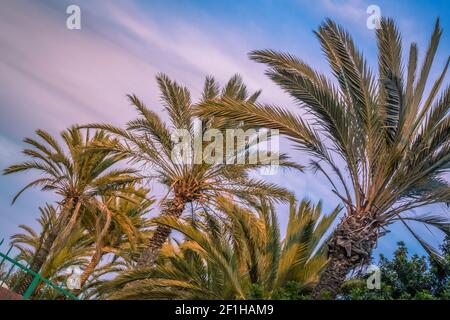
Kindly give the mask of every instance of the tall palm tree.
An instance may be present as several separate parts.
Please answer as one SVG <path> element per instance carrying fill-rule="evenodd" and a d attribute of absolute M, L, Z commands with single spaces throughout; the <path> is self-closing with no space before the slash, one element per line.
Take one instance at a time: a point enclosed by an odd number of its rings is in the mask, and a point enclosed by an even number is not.
<path fill-rule="evenodd" d="M 280 232 L 275 210 L 269 203 L 262 201 L 252 210 L 241 207 L 222 197 L 217 209 L 221 212 L 219 218 L 210 213 L 200 215 L 201 219 L 181 221 L 173 217 L 167 216 L 157 217 L 158 222 L 182 233 L 186 237 L 184 241 L 168 244 L 164 247 L 155 267 L 125 272 L 99 288 L 105 297 L 120 299 L 245 299 L 255 297 L 255 288 L 260 288 L 262 298 L 271 298 L 276 291 L 286 286 L 290 280 L 298 283 L 299 291 L 304 293 L 309 292 L 318 279 L 319 272 L 325 265 L 327 261 L 323 248 L 323 239 L 341 209 L 337 208 L 327 217 L 322 214 L 320 204 L 314 206 L 308 201 L 302 201 L 299 205 L 292 199 L 290 205 L 289 221 L 284 240 L 280 238 Z M 136 281 L 134 286 L 121 289 L 127 282 Z"/>
<path fill-rule="evenodd" d="M 30 147 L 23 150 L 24 154 L 31 159 L 4 169 L 4 174 L 10 174 L 28 171 L 36 171 L 40 176 L 28 184 L 14 197 L 13 202 L 26 190 L 32 187 L 39 187 L 44 191 L 51 191 L 60 197 L 57 221 L 46 237 L 44 242 L 30 262 L 30 269 L 35 272 L 39 272 L 55 242 L 58 244 L 58 248 L 52 248 L 57 251 L 64 247 L 71 233 L 85 212 L 99 205 L 99 201 L 95 198 L 100 195 L 108 195 L 112 196 L 120 193 L 122 189 L 137 180 L 136 171 L 129 168 L 113 168 L 123 158 L 119 155 L 113 154 L 107 150 L 91 148 L 101 142 L 111 144 L 118 143 L 103 132 L 98 131 L 91 138 L 88 131 L 84 137 L 80 129 L 73 127 L 62 132 L 61 137 L 65 144 L 64 148 L 48 133 L 42 130 L 37 130 L 36 134 L 42 141 L 30 138 L 24 140 Z M 25 278 L 17 292 L 22 294 L 31 283 L 32 277 L 30 273 Z"/>
<path fill-rule="evenodd" d="M 268 65 L 267 75 L 296 100 L 301 108 L 307 111 L 307 115 L 298 115 L 279 107 L 227 100 L 203 103 L 197 110 L 205 118 L 218 116 L 243 121 L 248 126 L 275 128 L 290 138 L 296 146 L 313 157 L 311 166 L 327 178 L 335 194 L 341 199 L 347 210 L 328 245 L 329 264 L 322 274 L 315 292 L 316 298 L 326 291 L 335 296 L 349 271 L 369 261 L 372 250 L 387 226 L 400 219 L 412 231 L 405 219 L 414 220 L 449 231 L 449 220 L 439 215 L 411 215 L 411 210 L 429 204 L 450 202 L 450 190 L 448 182 L 441 176 L 450 169 L 450 116 L 450 86 L 439 93 L 450 61 L 449 59 L 438 78 L 430 87 L 429 93 L 425 94 L 430 71 L 442 32 L 437 20 L 422 66 L 418 68 L 418 52 L 416 43 L 410 45 L 407 67 L 402 62 L 401 37 L 393 21 L 389 19 L 382 19 L 380 29 L 376 31 L 378 50 L 378 75 L 373 72 L 347 32 L 330 20 L 325 21 L 315 33 L 319 40 L 336 80 L 332 81 L 294 56 L 269 50 L 255 51 L 250 54 L 251 59 Z M 415 234 L 428 251 L 432 249 Z"/>
<path fill-rule="evenodd" d="M 202 131 L 196 130 L 194 123 L 193 106 L 189 90 L 173 81 L 163 74 L 158 74 L 157 80 L 161 93 L 161 99 L 170 119 L 170 124 L 165 124 L 156 113 L 145 106 L 143 102 L 134 95 L 129 96 L 130 101 L 136 108 L 139 113 L 139 118 L 128 123 L 125 130 L 106 124 L 90 124 L 85 127 L 104 130 L 115 134 L 123 140 L 121 147 L 116 145 L 112 147 L 119 155 L 129 157 L 133 163 L 138 163 L 150 169 L 150 177 L 156 179 L 167 187 L 167 195 L 163 200 L 163 214 L 177 218 L 181 216 L 187 203 L 196 203 L 202 205 L 213 204 L 215 197 L 219 194 L 228 194 L 238 196 L 259 196 L 265 193 L 274 199 L 286 200 L 288 196 L 287 190 L 265 181 L 249 178 L 247 170 L 262 167 L 261 163 L 246 165 L 228 165 L 226 160 L 221 164 L 209 164 L 201 157 L 199 162 L 195 151 L 186 156 L 188 161 L 177 161 L 173 157 L 175 145 L 171 138 L 171 132 L 175 129 L 181 129 L 187 132 L 192 141 L 199 139 L 205 145 L 202 134 L 209 128 L 236 128 L 236 123 L 221 122 L 221 127 L 216 127 L 214 119 L 202 121 Z M 206 79 L 201 101 L 220 99 L 226 97 L 235 100 L 253 102 L 259 97 L 259 92 L 249 95 L 246 87 L 239 76 L 234 76 L 221 91 L 215 79 L 210 77 Z M 171 229 L 168 225 L 158 225 L 146 248 L 137 263 L 137 268 L 153 265 L 159 255 L 159 251 L 170 235 Z M 285 155 L 280 155 L 280 165 L 300 169 L 301 167 L 287 161 Z M 248 144 L 246 154 L 250 154 Z M 238 157 L 236 152 L 232 157 Z"/>

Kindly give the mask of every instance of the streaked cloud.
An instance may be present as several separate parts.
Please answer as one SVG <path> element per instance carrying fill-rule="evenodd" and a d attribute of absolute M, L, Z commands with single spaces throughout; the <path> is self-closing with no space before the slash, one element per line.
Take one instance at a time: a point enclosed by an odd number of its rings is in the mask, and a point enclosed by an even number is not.
<path fill-rule="evenodd" d="M 0 167 L 3 167 L 17 160 L 20 156 L 20 152 L 21 150 L 20 145 L 11 140 L 0 133 Z"/>
<path fill-rule="evenodd" d="M 45 128 L 54 134 L 72 124 L 103 121 L 121 125 L 135 115 L 125 98 L 126 93 L 137 93 L 153 110 L 162 111 L 154 76 L 158 72 L 163 72 L 192 89 L 194 96 L 198 96 L 205 76 L 213 75 L 223 82 L 238 71 L 252 90 L 263 89 L 262 100 L 297 109 L 289 97 L 283 93 L 264 76 L 262 66 L 248 60 L 247 54 L 250 50 L 268 47 L 292 52 L 320 70 L 327 70 L 325 59 L 319 53 L 317 42 L 311 32 L 320 22 L 322 15 L 336 17 L 345 22 L 354 33 L 373 35 L 365 29 L 367 1 L 359 0 L 340 1 L 320 0 L 315 2 L 299 0 L 291 3 L 299 3 L 295 12 L 284 12 L 291 2 L 251 1 L 241 3 L 236 10 L 223 10 L 223 16 L 218 16 L 191 2 L 192 11 L 168 13 L 149 8 L 153 5 L 143 1 L 77 1 L 82 11 L 82 31 L 70 31 L 65 28 L 65 8 L 72 1 L 60 0 L 37 1 L 29 0 L 9 0 L 0 11 L 0 108 L 0 164 L 2 168 L 21 157 L 19 152 L 21 138 L 30 134 L 37 128 Z M 325 199 L 325 207 L 332 208 L 337 202 L 324 179 L 311 175 L 282 173 L 269 179 L 283 184 L 296 192 L 299 197 L 307 196 L 313 200 Z M 9 208 L 0 220 L 28 222 L 36 211 L 36 204 L 46 199 L 36 192 L 32 201 L 21 202 L 21 207 Z M 8 196 L 20 187 L 22 180 L 0 177 L 0 188 L 7 191 Z M 281 18 L 272 26 L 262 19 L 260 7 L 266 8 Z M 245 12 L 250 21 L 237 20 L 237 11 Z M 408 34 L 419 26 L 403 23 L 408 26 Z M 303 157 L 295 154 L 295 160 L 305 164 Z M 382 9 L 389 7 L 387 1 L 380 1 Z M 288 144 L 283 144 L 283 151 L 289 151 Z M 398 13 L 402 21 L 409 21 L 405 17 Z M 1 198 L 2 204 L 9 201 L 5 198 Z M 318 15 L 309 17 L 313 10 Z"/>

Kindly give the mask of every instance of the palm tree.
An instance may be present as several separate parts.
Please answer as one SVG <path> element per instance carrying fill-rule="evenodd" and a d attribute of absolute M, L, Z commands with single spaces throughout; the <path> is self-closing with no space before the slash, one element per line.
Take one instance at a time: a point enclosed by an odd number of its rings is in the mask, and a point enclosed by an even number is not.
<path fill-rule="evenodd" d="M 247 170 L 262 167 L 262 163 L 247 165 L 227 165 L 226 160 L 221 164 L 208 164 L 202 157 L 199 162 L 195 151 L 186 156 L 186 161 L 175 161 L 173 154 L 175 150 L 175 144 L 171 138 L 171 130 L 179 129 L 186 130 L 192 142 L 198 139 L 205 145 L 202 134 L 209 128 L 236 128 L 236 123 L 221 122 L 222 127 L 215 127 L 216 122 L 212 118 L 202 122 L 201 133 L 194 126 L 193 107 L 189 90 L 173 81 L 163 74 L 158 74 L 157 79 L 161 93 L 161 99 L 170 119 L 170 124 L 165 124 L 157 114 L 145 106 L 143 102 L 134 95 L 127 96 L 139 113 L 139 118 L 128 123 L 125 130 L 106 124 L 90 124 L 85 127 L 104 130 L 115 134 L 124 140 L 121 146 L 116 145 L 112 147 L 119 155 L 129 157 L 133 163 L 138 163 L 151 170 L 150 178 L 156 179 L 168 188 L 167 193 L 162 202 L 164 215 L 178 218 L 182 215 L 187 203 L 196 203 L 203 206 L 213 204 L 215 197 L 219 194 L 227 194 L 246 197 L 249 195 L 258 196 L 266 194 L 275 199 L 286 200 L 288 193 L 285 189 L 264 181 L 249 178 Z M 234 100 L 253 102 L 259 95 L 259 91 L 249 96 L 246 87 L 239 76 L 234 76 L 221 91 L 216 81 L 210 77 L 206 79 L 202 97 L 202 101 L 227 97 Z M 171 228 L 166 225 L 158 225 L 146 248 L 142 253 L 137 264 L 137 268 L 153 265 L 159 255 L 159 251 L 170 235 Z M 301 169 L 301 167 L 287 161 L 285 156 L 281 154 L 280 165 Z M 246 154 L 250 153 L 247 145 Z M 236 152 L 233 157 L 237 156 Z"/>
<path fill-rule="evenodd" d="M 45 278 L 57 283 L 62 282 L 66 277 L 65 273 L 71 266 L 80 266 L 87 263 L 87 259 L 92 251 L 92 238 L 85 234 L 82 228 L 78 226 L 71 234 L 68 239 L 65 246 L 57 252 L 50 251 L 40 269 L 40 275 Z M 37 220 L 40 226 L 40 232 L 26 225 L 19 226 L 24 232 L 16 234 L 11 237 L 11 244 L 20 251 L 15 259 L 27 263 L 34 258 L 55 226 L 58 222 L 58 214 L 56 209 L 51 205 L 47 205 L 40 209 L 40 216 Z M 37 287 L 33 296 L 34 299 L 50 298 L 50 295 L 61 294 L 40 283 Z M 12 276 L 12 282 L 16 286 L 24 275 L 20 272 Z"/>
<path fill-rule="evenodd" d="M 32 160 L 10 166 L 4 170 L 4 174 L 9 174 L 30 171 L 37 171 L 41 175 L 27 185 L 14 197 L 13 202 L 26 190 L 32 187 L 41 187 L 41 190 L 53 192 L 60 197 L 57 221 L 46 237 L 44 242 L 30 262 L 30 269 L 35 272 L 39 272 L 56 240 L 58 247 L 52 249 L 58 251 L 64 247 L 71 233 L 85 212 L 89 211 L 98 206 L 99 202 L 96 197 L 100 195 L 111 196 L 118 194 L 125 187 L 137 180 L 136 171 L 128 168 L 113 168 L 123 158 L 119 155 L 113 155 L 108 150 L 91 148 L 101 142 L 112 144 L 117 143 L 103 132 L 97 131 L 91 139 L 88 131 L 84 138 L 80 129 L 73 127 L 62 132 L 61 136 L 65 144 L 66 151 L 50 134 L 42 130 L 37 130 L 35 134 L 43 140 L 41 141 L 28 137 L 23 141 L 30 146 L 22 152 Z M 25 278 L 17 293 L 23 294 L 31 282 L 32 277 L 29 273 Z"/>
<path fill-rule="evenodd" d="M 316 33 L 336 80 L 334 82 L 313 69 L 301 60 L 291 55 L 270 50 L 255 51 L 250 54 L 251 59 L 269 65 L 268 76 L 295 99 L 301 108 L 307 111 L 308 115 L 298 115 L 279 107 L 227 100 L 203 103 L 198 109 L 198 113 L 205 118 L 218 116 L 244 122 L 248 126 L 273 128 L 288 136 L 296 146 L 313 157 L 311 166 L 327 178 L 334 192 L 346 207 L 346 212 L 328 244 L 329 264 L 322 274 L 315 292 L 316 298 L 326 291 L 333 295 L 337 294 L 349 271 L 369 261 L 372 250 L 388 225 L 400 219 L 412 231 L 406 220 L 414 220 L 449 231 L 449 220 L 437 215 L 411 215 L 411 210 L 429 204 L 450 202 L 450 189 L 448 184 L 441 176 L 450 169 L 450 120 L 448 111 L 450 107 L 450 86 L 439 94 L 450 60 L 446 64 L 438 78 L 430 87 L 429 94 L 425 95 L 429 75 L 442 31 L 437 20 L 421 69 L 417 67 L 418 53 L 416 43 L 410 45 L 406 76 L 403 72 L 401 37 L 393 21 L 389 19 L 382 19 L 381 28 L 377 30 L 378 58 L 378 76 L 374 74 L 347 32 L 330 20 L 323 23 Z M 427 250 L 432 249 L 414 233 Z"/>
<path fill-rule="evenodd" d="M 300 292 L 309 292 L 318 279 L 319 272 L 325 265 L 327 260 L 324 254 L 323 240 L 341 208 L 336 208 L 328 217 L 322 214 L 320 204 L 314 206 L 308 201 L 302 201 L 299 205 L 291 198 L 288 226 L 284 240 L 280 239 L 280 232 L 277 220 L 277 215 L 272 205 L 263 200 L 252 210 L 241 207 L 227 199 L 220 197 L 218 207 L 219 212 L 200 214 L 201 219 L 181 221 L 173 217 L 163 216 L 157 218 L 158 222 L 182 233 L 186 238 L 183 242 L 168 243 L 164 248 L 155 268 L 146 268 L 121 273 L 118 277 L 98 288 L 104 297 L 119 299 L 249 299 L 253 297 L 271 298 L 275 292 L 293 281 L 298 282 Z M 135 286 L 122 288 L 125 284 L 135 281 Z M 261 291 L 261 296 L 254 296 L 257 291 Z"/>

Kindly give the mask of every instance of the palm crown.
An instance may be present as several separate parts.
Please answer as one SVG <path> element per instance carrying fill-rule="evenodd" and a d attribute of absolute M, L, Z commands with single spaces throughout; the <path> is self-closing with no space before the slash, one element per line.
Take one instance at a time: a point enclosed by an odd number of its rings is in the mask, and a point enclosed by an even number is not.
<path fill-rule="evenodd" d="M 284 239 L 281 238 L 277 215 L 273 206 L 265 200 L 256 202 L 253 208 L 244 208 L 221 196 L 218 200 L 218 210 L 213 214 L 204 212 L 199 214 L 199 219 L 194 222 L 189 219 L 182 221 L 169 216 L 159 217 L 158 222 L 181 232 L 185 237 L 184 241 L 176 240 L 164 247 L 155 268 L 140 269 L 121 273 L 117 278 L 101 286 L 99 290 L 106 297 L 125 299 L 227 299 L 274 298 L 291 282 L 297 282 L 299 293 L 308 293 L 317 281 L 319 273 L 327 261 L 324 252 L 324 237 L 341 209 L 337 208 L 329 215 L 323 215 L 320 203 L 315 206 L 305 200 L 298 203 L 292 198 L 290 202 L 288 224 Z M 122 288 L 127 282 L 136 281 L 135 286 Z"/>
<path fill-rule="evenodd" d="M 285 189 L 261 180 L 249 178 L 248 170 L 268 165 L 260 162 L 254 164 L 230 165 L 226 162 L 210 164 L 202 159 L 197 162 L 195 152 L 190 153 L 188 161 L 177 161 L 173 158 L 174 144 L 171 138 L 171 132 L 175 129 L 182 129 L 187 131 L 192 142 L 200 135 L 201 142 L 203 133 L 210 128 L 221 130 L 225 128 L 236 128 L 240 124 L 230 121 L 217 121 L 212 118 L 202 122 L 201 133 L 195 130 L 193 110 L 195 106 L 192 102 L 188 89 L 171 80 L 167 76 L 159 74 L 157 80 L 161 93 L 161 99 L 170 119 L 170 125 L 165 124 L 157 114 L 148 108 L 134 95 L 129 96 L 130 101 L 136 108 L 139 113 L 139 118 L 131 121 L 127 124 L 125 130 L 105 124 L 92 124 L 85 127 L 101 129 L 113 133 L 124 140 L 120 145 L 114 144 L 110 150 L 114 150 L 119 155 L 130 158 L 131 162 L 140 164 L 150 169 L 148 177 L 157 179 L 168 187 L 168 193 L 163 202 L 165 213 L 179 218 L 185 208 L 186 203 L 195 202 L 201 205 L 213 205 L 217 196 L 224 193 L 245 198 L 265 195 L 276 200 L 288 200 L 289 192 Z M 221 91 L 215 79 L 210 77 L 206 78 L 201 101 L 231 99 L 238 101 L 255 102 L 260 92 L 249 95 L 246 87 L 239 76 L 234 76 Z M 169 236 L 170 230 L 167 226 L 158 226 L 149 244 L 148 250 L 144 250 L 137 267 L 153 264 L 157 257 L 160 249 Z M 288 161 L 285 155 L 279 155 L 281 166 L 303 169 L 302 167 Z M 245 153 L 249 155 L 251 144 L 246 144 Z M 239 150 L 235 150 L 231 157 L 237 157 Z M 109 145 L 103 145 L 107 150 Z"/>

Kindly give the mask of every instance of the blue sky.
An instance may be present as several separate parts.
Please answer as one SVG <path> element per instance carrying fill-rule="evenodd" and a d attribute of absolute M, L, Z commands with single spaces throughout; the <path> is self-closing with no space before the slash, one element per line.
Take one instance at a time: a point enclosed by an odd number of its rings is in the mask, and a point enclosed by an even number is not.
<path fill-rule="evenodd" d="M 99 120 L 121 125 L 134 116 L 133 110 L 126 101 L 125 94 L 134 92 L 156 111 L 162 111 L 154 77 L 157 72 L 164 72 L 190 88 L 194 96 L 198 96 L 205 76 L 213 75 L 223 83 L 236 72 L 240 73 L 251 89 L 263 89 L 262 100 L 295 109 L 291 100 L 263 75 L 264 67 L 247 60 L 247 53 L 252 49 L 270 48 L 291 52 L 327 74 L 329 70 L 312 31 L 327 17 L 331 17 L 349 30 L 372 65 L 376 62 L 374 32 L 366 27 L 367 7 L 374 4 L 379 6 L 383 15 L 395 18 L 402 33 L 405 47 L 412 41 L 418 42 L 421 54 L 425 49 L 436 17 L 440 16 L 444 33 L 434 67 L 434 74 L 442 67 L 450 52 L 450 1 L 402 1 L 352 0 L 344 1 L 322 0 L 308 1 L 304 0 L 188 1 L 125 1 L 5 0 L 1 2 L 0 19 L 0 168 L 21 160 L 22 138 L 31 135 L 36 128 L 43 128 L 55 134 L 74 123 L 86 123 Z M 18 224 L 31 224 L 38 215 L 37 207 L 55 199 L 37 190 L 28 191 L 14 206 L 10 206 L 11 197 L 31 178 L 31 175 L 0 177 L 0 237 L 9 238 L 17 229 Z M 295 191 L 298 197 L 307 197 L 315 201 L 323 199 L 325 209 L 330 211 L 338 202 L 322 178 L 311 174 L 288 173 L 270 177 L 272 181 L 279 182 Z M 413 251 L 423 252 L 401 226 L 394 226 L 391 233 L 380 241 L 376 252 L 392 253 L 397 240 L 405 240 Z M 67 30 L 65 26 L 66 15 L 65 10 L 69 4 L 79 4 L 82 15 L 82 30 Z M 441 237 L 424 229 L 424 237 L 437 244 Z M 286 208 L 280 207 L 280 217 L 283 227 L 285 223 Z M 302 155 L 291 152 L 292 156 L 299 162 L 307 161 Z M 423 210 L 437 213 L 444 210 L 437 206 Z M 283 144 L 282 151 L 292 152 L 287 144 Z M 163 193 L 158 186 L 154 185 L 156 195 Z"/>

